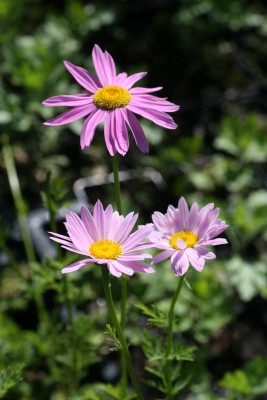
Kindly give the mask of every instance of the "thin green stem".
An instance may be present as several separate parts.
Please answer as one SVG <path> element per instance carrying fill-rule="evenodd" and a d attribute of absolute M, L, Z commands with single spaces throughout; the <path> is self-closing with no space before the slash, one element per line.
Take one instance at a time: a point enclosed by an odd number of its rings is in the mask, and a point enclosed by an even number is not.
<path fill-rule="evenodd" d="M 68 324 L 71 334 L 72 345 L 73 353 L 74 376 L 73 377 L 74 384 L 76 385 L 78 384 L 77 380 L 78 372 L 78 361 L 76 348 L 75 337 L 75 330 L 72 304 L 69 293 L 68 277 L 64 274 L 62 278 L 63 286 L 63 290 L 65 299 L 68 318 Z M 56 212 L 55 203 L 52 192 L 51 175 L 49 174 L 47 179 L 46 196 L 46 203 L 49 214 L 49 220 L 51 229 L 53 232 L 57 232 Z M 59 260 L 62 258 L 62 253 L 61 248 L 57 243 L 56 246 L 57 256 Z"/>
<path fill-rule="evenodd" d="M 52 193 L 51 180 L 51 174 L 49 173 L 47 178 L 46 193 L 46 203 L 49 214 L 49 221 L 50 223 L 51 231 L 56 232 L 57 232 L 56 214 L 54 204 Z M 61 259 L 62 255 L 61 246 L 57 243 L 55 243 L 56 250 L 58 259 Z"/>
<path fill-rule="evenodd" d="M 111 286 L 109 272 L 107 268 L 105 266 L 101 267 L 103 285 L 108 308 L 109 316 L 116 330 L 120 343 L 122 352 L 126 361 L 126 365 L 131 379 L 132 384 L 136 393 L 138 400 L 143 400 L 143 398 L 133 366 L 131 358 L 127 344 L 122 330 L 119 322 L 117 318 L 113 302 L 111 290 Z"/>
<path fill-rule="evenodd" d="M 114 181 L 114 187 L 116 206 L 118 213 L 122 214 L 121 190 L 120 187 L 119 171 L 118 160 L 117 155 L 112 157 L 112 161 Z M 120 280 L 121 286 L 121 299 L 120 312 L 121 310 L 120 316 L 121 328 L 124 333 L 126 317 L 126 310 L 127 288 L 127 281 L 124 277 Z M 122 352 L 121 362 L 122 378 L 122 389 L 125 395 L 127 388 L 127 380 L 126 361 Z"/>
<path fill-rule="evenodd" d="M 7 172 L 7 174 L 14 202 L 17 213 L 18 221 L 20 228 L 26 256 L 29 264 L 36 263 L 36 258 L 28 226 L 27 217 L 27 209 L 22 195 L 19 181 L 15 165 L 12 149 L 8 142 L 8 138 L 4 136 L 3 156 Z M 45 339 L 47 332 L 52 333 L 51 324 L 46 310 L 42 293 L 33 285 L 28 283 L 27 280 L 21 272 L 17 265 L 15 258 L 6 245 L 5 243 L 3 248 L 9 259 L 10 263 L 18 275 L 25 284 L 27 284 L 32 293 L 38 314 L 40 335 Z M 54 358 L 48 353 L 47 360 L 51 370 L 55 363 Z"/>
<path fill-rule="evenodd" d="M 173 349 L 173 334 L 174 312 L 174 308 L 179 295 L 181 291 L 184 279 L 184 275 L 179 279 L 178 284 L 176 290 L 173 296 L 170 308 L 168 314 L 168 319 L 167 340 L 167 359 L 165 373 L 165 378 L 167 386 L 167 400 L 172 400 L 172 381 L 171 376 L 172 366 L 172 362 L 169 358 L 171 353 Z"/>
<path fill-rule="evenodd" d="M 126 276 L 122 276 L 121 279 L 121 298 L 120 317 L 121 315 L 120 321 L 121 327 L 124 332 L 126 317 L 126 308 L 127 290 L 127 278 Z"/>
<path fill-rule="evenodd" d="M 76 389 L 78 387 L 79 363 L 77 350 L 76 341 L 76 333 L 74 319 L 72 303 L 69 294 L 69 289 L 68 278 L 66 274 L 63 274 L 62 281 L 63 279 L 63 287 L 65 298 L 67 311 L 68 319 L 68 325 L 70 332 L 72 344 L 73 369 L 73 381 L 72 383 Z"/>
<path fill-rule="evenodd" d="M 112 161 L 114 178 L 114 182 L 115 198 L 117 210 L 120 214 L 122 213 L 121 194 L 120 185 L 119 174 L 118 159 L 116 155 L 112 157 Z"/>
<path fill-rule="evenodd" d="M 16 209 L 20 228 L 26 255 L 29 263 L 37 261 L 36 259 L 28 227 L 26 212 L 26 206 L 22 196 L 18 177 L 11 147 L 6 141 L 3 147 L 3 155 L 6 168 L 11 191 Z"/>

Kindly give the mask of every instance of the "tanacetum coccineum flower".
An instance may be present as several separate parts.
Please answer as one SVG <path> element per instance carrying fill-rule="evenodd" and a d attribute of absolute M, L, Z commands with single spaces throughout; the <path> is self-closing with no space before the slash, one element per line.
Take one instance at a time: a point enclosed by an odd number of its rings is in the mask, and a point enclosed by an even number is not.
<path fill-rule="evenodd" d="M 218 219 L 220 208 L 214 208 L 214 204 L 210 203 L 199 210 L 197 203 L 193 204 L 190 210 L 184 198 L 182 196 L 178 203 L 178 209 L 170 205 L 165 215 L 159 212 L 155 212 L 152 216 L 155 229 L 152 233 L 149 238 L 154 243 L 153 247 L 164 250 L 153 258 L 153 265 L 170 257 L 171 259 L 171 267 L 176 275 L 184 275 L 188 269 L 190 264 L 198 271 L 202 271 L 206 259 L 212 259 L 216 258 L 215 254 L 207 250 L 205 247 L 226 244 L 227 240 L 224 238 L 215 238 L 227 228 L 225 221 Z"/>
<path fill-rule="evenodd" d="M 129 140 L 126 126 L 128 126 L 132 132 L 135 141 L 137 145 L 142 152 L 147 153 L 149 149 L 148 143 L 146 139 L 142 128 L 134 114 L 137 114 L 152 121 L 156 124 L 168 129 L 175 129 L 177 126 L 167 112 L 172 112 L 177 111 L 180 107 L 164 99 L 148 94 L 163 89 L 160 87 L 152 88 L 132 87 L 135 83 L 146 75 L 146 72 L 137 73 L 129 76 L 124 72 L 116 74 L 116 70 L 114 60 L 108 52 L 103 52 L 98 45 L 94 45 L 92 56 L 97 78 L 81 67 L 76 66 L 67 61 L 64 62 L 65 66 L 74 78 L 87 92 L 79 94 L 54 96 L 45 100 L 42 104 L 46 106 L 66 106 L 71 107 L 69 110 L 46 122 L 45 125 L 63 125 L 79 119 L 88 115 L 83 124 L 80 141 L 81 147 L 83 149 L 91 144 L 97 126 L 104 120 L 104 135 L 107 148 L 112 157 L 116 152 L 125 155 L 129 147 Z"/>
<path fill-rule="evenodd" d="M 104 211 L 102 203 L 98 200 L 94 207 L 92 215 L 86 207 L 81 208 L 81 218 L 75 212 L 69 212 L 66 216 L 66 221 L 65 225 L 69 236 L 66 236 L 51 232 L 51 239 L 61 244 L 62 247 L 73 252 L 87 256 L 87 258 L 70 265 L 63 269 L 61 273 L 67 273 L 75 271 L 91 263 L 96 263 L 101 265 L 106 264 L 111 274 L 119 278 L 123 273 L 127 275 L 133 275 L 134 271 L 139 271 L 147 273 L 154 273 L 153 269 L 141 261 L 153 257 L 149 254 L 143 253 L 142 250 L 151 247 L 151 243 L 144 243 L 144 241 L 151 233 L 153 229 L 153 224 L 148 224 L 141 227 L 133 233 L 131 232 L 138 218 L 133 212 L 124 217 L 114 210 L 110 204 Z"/>

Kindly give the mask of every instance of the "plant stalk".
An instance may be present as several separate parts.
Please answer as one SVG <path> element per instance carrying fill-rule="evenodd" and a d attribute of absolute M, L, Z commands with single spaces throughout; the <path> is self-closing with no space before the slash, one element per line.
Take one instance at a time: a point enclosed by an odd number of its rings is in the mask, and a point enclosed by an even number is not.
<path fill-rule="evenodd" d="M 168 314 L 168 319 L 167 340 L 167 360 L 166 364 L 165 377 L 167 388 L 167 400 L 172 400 L 172 380 L 171 378 L 172 362 L 169 358 L 173 349 L 173 334 L 174 312 L 174 308 L 179 295 L 181 291 L 185 275 L 184 275 L 179 279 L 178 284 L 176 290 L 173 296 L 172 300 Z"/>
<path fill-rule="evenodd" d="M 111 286 L 109 272 L 107 268 L 104 266 L 101 268 L 103 285 L 108 308 L 109 316 L 115 328 L 120 342 L 122 354 L 123 354 L 131 381 L 137 396 L 137 400 L 144 400 L 138 383 L 137 377 L 136 377 L 131 358 L 127 344 L 121 327 L 116 315 L 111 292 Z"/>
<path fill-rule="evenodd" d="M 116 207 L 119 214 L 122 214 L 121 190 L 120 185 L 119 172 L 118 159 L 117 155 L 112 157 L 112 161 L 114 181 L 114 187 Z M 125 328 L 126 314 L 126 310 L 127 288 L 127 281 L 124 276 L 120 279 L 121 287 L 121 292 L 120 315 L 120 322 L 122 331 L 123 333 Z M 126 394 L 127 388 L 127 374 L 126 361 L 122 352 L 121 362 L 122 376 L 122 386 L 124 394 Z"/>
<path fill-rule="evenodd" d="M 18 218 L 18 222 L 20 227 L 23 242 L 27 259 L 29 263 L 36 262 L 36 259 L 30 234 L 28 227 L 26 211 L 26 206 L 22 196 L 18 177 L 13 156 L 12 149 L 10 145 L 6 141 L 3 147 L 3 155 L 8 177 L 9 182 Z"/>

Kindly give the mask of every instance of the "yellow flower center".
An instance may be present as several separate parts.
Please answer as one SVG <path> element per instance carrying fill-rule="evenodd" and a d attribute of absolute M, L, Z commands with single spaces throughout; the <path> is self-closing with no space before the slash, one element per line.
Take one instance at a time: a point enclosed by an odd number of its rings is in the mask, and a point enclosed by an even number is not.
<path fill-rule="evenodd" d="M 93 97 L 93 101 L 95 105 L 96 106 L 101 109 L 107 110 L 107 111 L 125 107 L 131 100 L 131 96 L 129 92 L 125 89 L 121 87 L 113 85 L 109 85 L 111 86 L 107 86 L 100 89 L 95 93 Z"/>
<path fill-rule="evenodd" d="M 100 259 L 117 259 L 120 255 L 122 253 L 122 249 L 120 245 L 116 242 L 115 242 L 108 240 L 102 240 L 95 242 L 90 246 L 89 251 L 93 257 Z"/>
<path fill-rule="evenodd" d="M 171 237 L 169 241 L 170 246 L 175 249 L 179 249 L 178 245 L 177 244 L 177 240 L 180 238 L 184 241 L 187 247 L 194 247 L 198 240 L 198 238 L 196 234 L 190 231 L 179 231 L 181 232 L 177 232 L 173 235 Z"/>

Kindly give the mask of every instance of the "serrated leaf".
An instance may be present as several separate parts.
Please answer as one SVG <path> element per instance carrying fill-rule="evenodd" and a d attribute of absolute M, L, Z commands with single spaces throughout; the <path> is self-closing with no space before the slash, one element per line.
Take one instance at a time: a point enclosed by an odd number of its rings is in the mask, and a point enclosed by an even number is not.
<path fill-rule="evenodd" d="M 145 370 L 153 375 L 154 375 L 162 379 L 164 378 L 164 374 L 160 371 L 154 368 L 150 367 L 145 367 Z"/>
<path fill-rule="evenodd" d="M 121 345 L 119 339 L 118 340 L 116 329 L 111 326 L 110 324 L 106 324 L 106 328 L 107 330 L 103 333 L 109 336 L 112 341 L 115 345 L 115 347 L 111 348 L 110 347 L 110 351 L 116 351 L 121 350 Z"/>
<path fill-rule="evenodd" d="M 229 273 L 230 280 L 234 285 L 240 296 L 242 300 L 247 301 L 251 300 L 255 296 L 267 285 L 267 277 L 266 266 L 264 262 L 260 260 L 255 260 L 248 262 L 242 259 L 238 256 L 234 256 L 226 265 L 226 267 Z"/>
<path fill-rule="evenodd" d="M 191 346 L 187 347 L 179 344 L 177 344 L 173 350 L 173 351 L 168 357 L 169 360 L 186 361 L 194 361 L 193 354 L 196 350 L 197 349 L 196 346 Z"/>
<path fill-rule="evenodd" d="M 168 318 L 166 314 L 161 310 L 159 308 L 156 304 L 152 305 L 152 308 L 149 308 L 143 304 L 140 303 L 135 306 L 140 310 L 141 310 L 144 315 L 148 317 L 147 320 L 150 324 L 156 327 L 163 328 L 168 326 Z"/>
<path fill-rule="evenodd" d="M 9 389 L 13 387 L 16 383 L 22 379 L 21 374 L 24 367 L 24 365 L 22 364 L 16 364 L 4 370 L 0 370 L 0 396 L 2 396 L 7 393 Z"/>
<path fill-rule="evenodd" d="M 186 387 L 190 381 L 192 377 L 192 375 L 190 375 L 186 378 L 183 378 L 182 382 L 179 382 L 175 385 L 174 386 L 172 391 L 173 395 L 177 394 L 178 393 Z"/>

